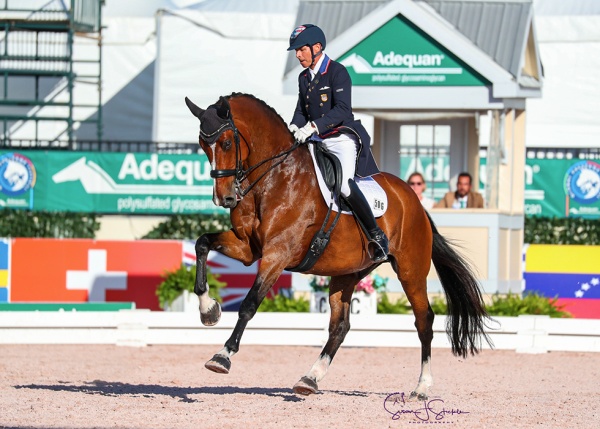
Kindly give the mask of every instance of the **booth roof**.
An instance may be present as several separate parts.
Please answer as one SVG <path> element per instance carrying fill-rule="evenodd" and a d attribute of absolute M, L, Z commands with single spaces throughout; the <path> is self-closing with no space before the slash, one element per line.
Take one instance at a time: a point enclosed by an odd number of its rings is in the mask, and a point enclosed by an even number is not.
<path fill-rule="evenodd" d="M 532 0 L 491 1 L 487 0 L 416 0 L 415 3 L 421 3 L 423 7 L 431 7 L 444 19 L 513 76 L 519 76 L 521 49 L 514 48 L 523 46 L 529 33 L 529 17 L 532 7 Z M 375 10 L 395 0 L 348 0 L 344 1 L 318 0 L 301 0 L 296 20 L 297 24 L 309 22 L 327 28 L 328 41 L 332 40 Z M 298 65 L 292 53 L 287 60 L 285 72 L 286 74 Z M 337 20 L 331 20 L 330 16 L 336 16 Z"/>

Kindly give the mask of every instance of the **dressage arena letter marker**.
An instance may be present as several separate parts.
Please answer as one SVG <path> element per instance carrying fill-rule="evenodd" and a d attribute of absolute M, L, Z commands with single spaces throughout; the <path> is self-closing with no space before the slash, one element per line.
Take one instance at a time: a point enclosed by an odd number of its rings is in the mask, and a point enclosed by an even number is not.
<path fill-rule="evenodd" d="M 88 252 L 88 270 L 84 271 L 68 270 L 66 274 L 66 285 L 67 289 L 72 290 L 79 289 L 88 290 L 88 302 L 104 302 L 106 298 L 106 290 L 127 290 L 127 271 L 117 271 L 107 272 L 107 251 L 104 249 L 90 249 Z"/>

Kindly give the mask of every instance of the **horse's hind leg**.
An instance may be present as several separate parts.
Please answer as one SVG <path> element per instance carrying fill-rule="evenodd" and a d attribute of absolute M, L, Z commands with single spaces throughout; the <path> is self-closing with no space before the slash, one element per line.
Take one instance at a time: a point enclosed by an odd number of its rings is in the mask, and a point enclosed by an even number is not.
<path fill-rule="evenodd" d="M 416 398 L 420 400 L 426 400 L 428 396 L 428 390 L 433 384 L 433 378 L 431 372 L 431 345 L 433 337 L 433 328 L 434 314 L 428 301 L 426 275 L 415 278 L 415 275 L 409 275 L 400 271 L 395 260 L 392 260 L 392 266 L 398 275 L 408 299 L 412 307 L 415 318 L 415 324 L 421 344 L 421 371 L 417 387 L 410 393 L 410 398 Z"/>
<path fill-rule="evenodd" d="M 340 277 L 332 277 L 330 284 L 330 294 L 329 299 L 331 310 L 328 340 L 318 358 L 306 375 L 301 378 L 293 387 L 294 392 L 298 394 L 305 395 L 316 393 L 318 390 L 318 383 L 326 374 L 333 358 L 338 350 L 350 328 L 350 320 L 349 322 L 351 300 L 354 287 L 359 279 L 356 275 L 349 275 Z"/>
<path fill-rule="evenodd" d="M 433 378 L 431 372 L 431 345 L 433 337 L 433 327 L 434 314 L 428 302 L 427 307 L 421 306 L 416 310 L 414 306 L 415 304 L 411 302 L 415 316 L 415 324 L 421 344 L 421 371 L 417 387 L 411 393 L 410 398 L 416 397 L 420 400 L 426 400 L 428 396 L 428 390 L 433 384 Z"/>

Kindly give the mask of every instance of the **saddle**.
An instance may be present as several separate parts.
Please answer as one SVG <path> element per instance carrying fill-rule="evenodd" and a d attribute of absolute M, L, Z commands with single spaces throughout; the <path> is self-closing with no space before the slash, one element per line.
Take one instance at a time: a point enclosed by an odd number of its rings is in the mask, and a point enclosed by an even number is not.
<path fill-rule="evenodd" d="M 314 152 L 317 163 L 327 187 L 331 191 L 338 195 L 339 195 L 341 189 L 342 173 L 342 167 L 339 159 L 328 150 L 322 141 L 314 141 Z"/>
<path fill-rule="evenodd" d="M 342 212 L 353 212 L 344 198 L 340 198 L 342 182 L 342 167 L 339 159 L 328 150 L 320 137 L 313 137 L 307 142 L 312 145 L 313 162 L 316 168 L 322 173 L 318 179 L 323 182 L 330 193 L 329 209 L 322 226 L 313 238 L 306 254 L 301 263 L 295 267 L 285 269 L 288 271 L 304 272 L 313 267 L 329 243 L 330 235 L 337 223 Z M 382 216 L 387 206 L 387 198 L 383 190 L 373 178 L 369 177 L 364 179 L 354 178 L 363 192 L 372 196 L 371 206 L 376 216 Z M 335 217 L 328 228 L 331 211 L 336 211 Z M 322 193 L 326 197 L 324 187 L 320 185 Z M 343 131 L 338 129 L 326 136 Z"/>
<path fill-rule="evenodd" d="M 309 141 L 309 148 L 316 173 L 320 189 L 325 202 L 329 205 L 333 200 L 333 206 L 332 210 L 337 212 L 341 211 L 345 214 L 351 214 L 352 210 L 343 198 L 339 198 L 342 185 L 342 169 L 341 164 L 337 157 L 329 151 L 323 143 L 321 138 L 313 137 Z M 387 196 L 383 188 L 376 182 L 372 176 L 363 177 L 355 176 L 354 180 L 367 200 L 376 218 L 383 216 L 387 208 Z"/>
<path fill-rule="evenodd" d="M 332 193 L 333 198 L 340 208 L 345 211 L 351 211 L 351 209 L 343 198 L 338 198 L 341 194 L 341 189 L 343 177 L 341 164 L 338 158 L 329 151 L 322 141 L 318 141 L 314 140 L 314 153 L 317 165 L 322 175 L 324 181 L 327 187 Z"/>

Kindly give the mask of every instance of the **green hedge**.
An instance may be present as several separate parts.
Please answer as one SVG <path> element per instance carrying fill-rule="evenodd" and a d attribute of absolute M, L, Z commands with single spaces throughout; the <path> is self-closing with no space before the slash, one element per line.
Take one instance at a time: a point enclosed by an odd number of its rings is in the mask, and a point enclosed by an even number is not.
<path fill-rule="evenodd" d="M 197 239 L 202 233 L 226 231 L 231 228 L 229 214 L 199 214 L 195 215 L 175 215 L 158 225 L 142 238 L 145 239 Z"/>
<path fill-rule="evenodd" d="M 38 211 L 16 210 L 5 208 L 0 211 L 0 237 L 26 237 L 49 238 L 95 238 L 96 233 L 100 227 L 96 214 L 65 212 L 54 212 Z"/>
<path fill-rule="evenodd" d="M 600 220 L 596 220 L 577 218 L 570 218 L 562 219 L 558 218 L 526 217 L 524 228 L 525 243 L 534 244 L 575 244 L 600 245 Z M 203 233 L 225 231 L 231 228 L 228 214 L 209 215 L 203 214 L 196 215 L 179 215 L 170 217 L 167 221 L 160 224 L 143 238 L 152 239 L 195 239 Z"/>
<path fill-rule="evenodd" d="M 508 295 L 493 295 L 490 302 L 485 308 L 491 316 L 517 317 L 521 315 L 547 315 L 553 318 L 571 318 L 571 314 L 563 310 L 564 306 L 559 305 L 556 298 L 550 299 L 535 293 L 529 293 L 522 295 L 509 293 Z M 280 294 L 273 298 L 266 298 L 257 311 L 288 312 L 309 312 L 309 302 L 303 298 L 287 298 Z M 388 296 L 385 292 L 378 295 L 377 314 L 412 314 L 412 310 L 406 298 L 402 297 L 392 304 Z M 444 298 L 436 297 L 429 302 L 435 315 L 445 315 L 448 309 Z"/>
<path fill-rule="evenodd" d="M 491 303 L 486 305 L 486 310 L 490 316 L 496 316 L 517 317 L 520 315 L 547 315 L 553 318 L 569 318 L 573 316 L 564 310 L 564 305 L 558 305 L 558 298 L 548 298 L 536 293 L 524 293 L 523 295 L 510 293 L 505 295 L 494 294 L 491 298 Z M 447 311 L 446 300 L 440 297 L 435 297 L 430 304 L 435 314 L 444 315 Z"/>
<path fill-rule="evenodd" d="M 1 209 L 0 223 L 0 237 L 80 238 L 94 238 L 100 227 L 98 215 L 85 213 L 33 211 L 8 209 Z M 524 242 L 531 244 L 573 244 L 600 245 L 600 220 L 595 220 L 579 218 L 564 218 L 526 217 L 524 228 Z M 142 238 L 149 239 L 195 239 L 203 233 L 225 231 L 231 228 L 229 213 L 216 214 L 174 215 L 158 225 Z"/>
<path fill-rule="evenodd" d="M 600 243 L 600 220 L 596 220 L 579 218 L 559 218 L 537 217 L 526 217 L 524 228 L 524 242 L 530 244 L 599 245 Z"/>

